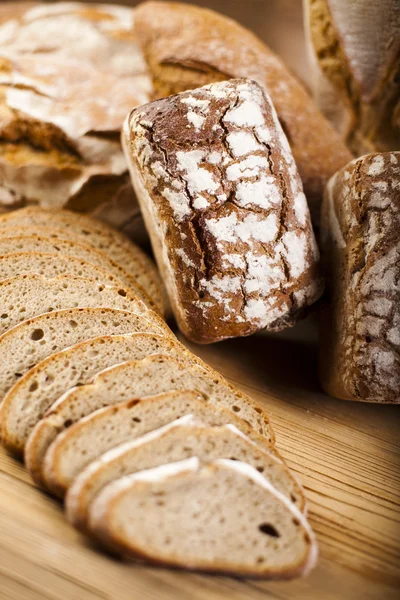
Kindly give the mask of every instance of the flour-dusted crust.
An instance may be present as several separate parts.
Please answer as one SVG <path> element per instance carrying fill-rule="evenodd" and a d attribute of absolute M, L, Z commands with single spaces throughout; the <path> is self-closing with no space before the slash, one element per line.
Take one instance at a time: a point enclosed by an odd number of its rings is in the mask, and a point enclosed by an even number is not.
<path fill-rule="evenodd" d="M 321 283 L 317 273 L 318 254 L 311 226 L 307 203 L 289 146 L 270 100 L 257 83 L 247 80 L 230 80 L 151 103 L 132 112 L 125 125 L 124 141 L 135 187 L 175 314 L 182 331 L 194 341 L 206 343 L 230 337 L 250 334 L 261 329 L 278 330 L 293 324 L 306 307 L 317 299 L 321 291 Z"/>
<path fill-rule="evenodd" d="M 329 277 L 330 302 L 323 310 L 322 329 L 321 372 L 322 382 L 327 392 L 340 398 L 364 401 L 397 403 L 400 399 L 400 152 L 371 154 L 354 161 L 338 173 L 329 183 L 324 201 L 322 223 L 324 259 Z"/>
<path fill-rule="evenodd" d="M 9 2 L 0 10 L 0 179 L 2 183 L 0 194 L 0 207 L 10 210 L 31 202 L 54 208 L 67 207 L 85 212 L 93 212 L 119 226 L 128 226 L 137 219 L 138 209 L 127 174 L 126 164 L 119 141 L 119 130 L 128 111 L 149 99 L 151 84 L 146 65 L 133 32 L 134 11 L 130 8 L 111 5 L 87 5 L 78 3 L 30 4 Z M 123 206 L 124 215 L 118 207 Z"/>
<path fill-rule="evenodd" d="M 400 54 L 400 3 L 396 0 L 381 0 L 377 2 L 366 2 L 362 0 L 306 0 L 304 4 L 306 29 L 309 45 L 310 62 L 313 69 L 313 93 L 318 105 L 357 155 L 369 152 L 391 150 L 400 148 L 400 80 L 399 76 Z"/>
<path fill-rule="evenodd" d="M 249 78 L 258 82 L 270 95 L 287 136 L 300 174 L 315 223 L 319 223 L 319 212 L 324 186 L 329 177 L 351 160 L 352 156 L 329 122 L 324 118 L 302 86 L 278 57 L 253 34 L 234 21 L 216 12 L 185 4 L 164 2 L 145 2 L 135 10 L 135 31 L 148 63 L 157 97 L 163 97 L 207 84 L 232 78 Z"/>

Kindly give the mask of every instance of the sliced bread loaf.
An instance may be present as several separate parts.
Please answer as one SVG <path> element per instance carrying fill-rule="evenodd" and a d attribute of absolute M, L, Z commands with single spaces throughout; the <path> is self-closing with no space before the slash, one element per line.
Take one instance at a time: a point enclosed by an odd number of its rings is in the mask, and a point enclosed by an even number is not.
<path fill-rule="evenodd" d="M 124 286 L 110 286 L 99 283 L 92 279 L 69 275 L 48 278 L 35 274 L 27 274 L 14 277 L 0 282 L 0 303 L 1 307 L 0 334 L 5 332 L 22 321 L 47 312 L 76 307 L 105 307 L 121 309 L 145 316 L 166 331 L 170 332 L 165 322 L 140 299 Z M 70 258 L 66 263 L 70 264 Z"/>
<path fill-rule="evenodd" d="M 94 265 L 108 272 L 133 291 L 150 306 L 158 312 L 162 314 L 164 308 L 152 300 L 133 276 L 117 263 L 109 258 L 105 252 L 84 243 L 64 239 L 60 238 L 56 240 L 54 237 L 47 237 L 40 235 L 19 235 L 15 236 L 5 237 L 0 236 L 0 256 L 7 254 L 18 252 L 34 252 L 58 254 L 65 259 L 67 257 L 78 258 Z"/>
<path fill-rule="evenodd" d="M 40 484 L 55 495 L 62 497 L 77 475 L 88 465 L 110 449 L 159 428 L 184 415 L 191 414 L 212 425 L 235 424 L 237 428 L 267 451 L 278 456 L 275 446 L 271 444 L 245 421 L 234 415 L 229 409 L 206 400 L 196 392 L 185 390 L 180 390 L 143 398 L 130 400 L 99 409 L 71 425 L 67 421 L 67 426 L 48 448 L 48 452 L 44 454 L 40 469 Z M 35 429 L 27 443 L 25 455 L 28 468 L 34 477 L 31 458 L 35 458 Z M 195 396 L 202 405 L 188 409 L 188 393 L 190 397 Z M 212 414 L 206 420 L 201 414 Z"/>
<path fill-rule="evenodd" d="M 53 210 L 32 206 L 0 215 L 0 229 L 18 226 L 50 226 L 64 231 L 64 237 L 69 237 L 69 233 L 84 239 L 86 243 L 94 247 L 105 251 L 110 258 L 118 263 L 130 273 L 154 300 L 158 304 L 162 304 L 162 286 L 159 274 L 152 260 L 138 247 L 120 232 L 102 222 L 92 218 L 66 210 Z"/>
<path fill-rule="evenodd" d="M 50 355 L 68 347 L 88 339 L 107 334 L 121 334 L 137 332 L 144 332 L 162 335 L 165 333 L 155 323 L 131 312 L 109 308 L 74 308 L 66 310 L 54 311 L 23 322 L 0 337 L 0 356 L 7 357 L 7 360 L 0 361 L 0 403 L 8 391 L 27 371 Z"/>
<path fill-rule="evenodd" d="M 234 388 L 216 372 L 198 365 L 191 364 L 187 361 L 179 361 L 165 355 L 154 355 L 140 361 L 129 361 L 107 369 L 95 377 L 92 384 L 74 388 L 61 397 L 51 408 L 43 419 L 36 425 L 29 438 L 25 451 L 25 458 L 32 475 L 37 483 L 41 483 L 41 466 L 46 452 L 50 445 L 63 430 L 97 409 L 119 403 L 132 398 L 139 398 L 177 390 L 192 390 L 201 394 L 206 401 L 212 404 L 224 406 L 246 421 L 270 443 L 274 438 L 266 413 L 246 395 Z"/>
<path fill-rule="evenodd" d="M 1 439 L 6 448 L 14 454 L 21 455 L 27 439 L 33 427 L 44 415 L 47 409 L 64 393 L 72 387 L 89 383 L 96 373 L 116 364 L 129 360 L 140 360 L 152 354 L 163 353 L 178 358 L 184 355 L 188 361 L 196 362 L 196 357 L 188 352 L 182 345 L 169 338 L 147 333 L 137 333 L 124 335 L 106 335 L 84 341 L 49 356 L 27 372 L 8 392 L 0 409 Z"/>
<path fill-rule="evenodd" d="M 191 415 L 187 415 L 161 428 L 112 449 L 86 467 L 74 481 L 68 492 L 66 500 L 67 519 L 80 530 L 85 530 L 89 506 L 97 494 L 109 483 L 123 476 L 164 464 L 182 460 L 194 456 L 205 462 L 218 458 L 227 458 L 244 461 L 252 465 L 260 472 L 264 474 L 278 490 L 295 503 L 299 510 L 304 510 L 305 500 L 300 487 L 291 475 L 286 465 L 275 456 L 252 441 L 231 424 L 220 426 L 210 426 L 210 419 L 200 421 Z M 46 480 L 52 480 L 52 471 L 47 472 Z"/>
<path fill-rule="evenodd" d="M 288 578 L 305 574 L 316 564 L 317 546 L 312 530 L 303 514 L 261 474 L 253 467 L 242 462 L 219 459 L 202 468 L 198 458 L 194 458 L 159 467 L 124 477 L 110 484 L 97 496 L 90 509 L 90 527 L 103 543 L 125 555 L 135 558 L 142 558 L 154 563 L 190 569 L 257 577 Z"/>

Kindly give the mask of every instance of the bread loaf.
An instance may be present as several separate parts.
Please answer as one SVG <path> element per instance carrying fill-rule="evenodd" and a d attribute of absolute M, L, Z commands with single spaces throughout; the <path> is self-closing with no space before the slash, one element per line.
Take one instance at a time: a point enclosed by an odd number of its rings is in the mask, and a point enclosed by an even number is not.
<path fill-rule="evenodd" d="M 130 166 L 132 179 L 178 324 L 186 336 L 196 342 L 208 343 L 231 337 L 250 334 L 264 328 L 275 331 L 294 324 L 307 307 L 319 297 L 322 287 L 318 272 L 318 254 L 306 201 L 289 146 L 270 100 L 257 84 L 248 80 L 231 80 L 156 101 L 133 111 L 124 126 L 123 143 Z"/>
<path fill-rule="evenodd" d="M 4 209 L 17 208 L 25 204 L 34 203 L 50 208 L 66 207 L 84 212 L 90 212 L 134 233 L 138 211 L 126 171 L 126 166 L 119 140 L 119 130 L 128 111 L 148 100 L 152 88 L 147 68 L 133 33 L 133 9 L 111 5 L 87 5 L 78 3 L 40 4 L 10 2 L 0 7 L 0 182 L 0 203 Z"/>
<path fill-rule="evenodd" d="M 153 261 L 139 248 L 121 233 L 103 223 L 91 218 L 76 214 L 66 210 L 48 210 L 37 207 L 30 207 L 12 212 L 0 216 L 0 233 L 7 235 L 11 228 L 39 228 L 46 228 L 51 227 L 53 231 L 50 235 L 60 238 L 60 231 L 64 232 L 62 236 L 72 240 L 79 239 L 97 249 L 104 251 L 107 256 L 127 271 L 147 293 L 160 308 L 161 313 L 163 309 L 163 293 L 160 278 Z"/>
<path fill-rule="evenodd" d="M 183 346 L 169 338 L 149 333 L 137 333 L 122 335 L 109 335 L 91 338 L 51 355 L 31 368 L 9 391 L 5 397 L 0 410 L 1 440 L 8 450 L 18 455 L 22 453 L 27 439 L 34 425 L 42 418 L 49 407 L 68 390 L 76 386 L 89 383 L 97 373 L 109 367 L 128 360 L 140 360 L 152 354 L 164 353 L 177 358 L 181 356 L 196 363 L 199 359 L 185 350 Z M 145 321 L 141 320 L 142 326 L 145 330 Z"/>
<path fill-rule="evenodd" d="M 0 362 L 0 404 L 9 389 L 31 368 L 50 355 L 80 342 L 100 335 L 142 332 L 165 335 L 165 331 L 152 321 L 128 311 L 108 308 L 87 307 L 53 311 L 22 322 L 0 336 L 0 355 L 8 359 Z"/>
<path fill-rule="evenodd" d="M 400 403 L 400 176 L 400 152 L 369 154 L 354 161 L 335 175 L 329 182 L 324 200 L 322 226 L 322 242 L 329 294 L 323 306 L 321 325 L 321 381 L 327 393 L 342 399 L 376 402 Z"/>
<path fill-rule="evenodd" d="M 78 528 L 86 530 L 88 511 L 93 500 L 104 487 L 116 479 L 139 471 L 174 462 L 195 456 L 206 462 L 218 458 L 227 458 L 244 461 L 252 465 L 272 482 L 274 486 L 293 502 L 300 510 L 304 510 L 304 497 L 300 487 L 292 477 L 287 468 L 275 455 L 268 452 L 245 436 L 233 424 L 223 424 L 217 417 L 218 413 L 200 418 L 189 414 L 147 434 L 112 449 L 88 466 L 74 481 L 67 494 L 66 501 L 67 519 Z"/>
<path fill-rule="evenodd" d="M 322 111 L 332 122 L 343 138 L 357 155 L 375 151 L 398 150 L 400 146 L 400 3 L 396 0 L 381 0 L 377 2 L 366 2 L 362 0 L 304 0 L 306 29 L 308 33 L 310 61 L 313 68 L 313 89 L 315 98 Z"/>
<path fill-rule="evenodd" d="M 108 547 L 130 557 L 143 559 L 161 565 L 254 577 L 289 578 L 306 573 L 316 564 L 317 548 L 313 533 L 304 516 L 252 466 L 238 461 L 219 459 L 202 468 L 198 459 L 194 458 L 127 476 L 110 484 L 96 498 L 90 510 L 90 525 L 92 530 Z"/>
<path fill-rule="evenodd" d="M 290 144 L 304 187 L 313 217 L 317 223 L 324 185 L 331 175 L 351 160 L 351 155 L 340 138 L 318 110 L 304 89 L 276 55 L 253 34 L 235 22 L 215 12 L 186 4 L 163 2 L 147 2 L 138 6 L 135 12 L 135 31 L 148 63 L 157 97 L 163 97 L 207 84 L 231 78 L 249 78 L 258 82 L 270 95 Z"/>
<path fill-rule="evenodd" d="M 115 405 L 123 401 L 178 390 L 191 390 L 201 394 L 207 402 L 229 409 L 244 420 L 270 443 L 274 441 L 274 436 L 267 413 L 250 398 L 232 386 L 216 372 L 198 365 L 191 364 L 186 360 L 177 360 L 166 355 L 152 355 L 140 361 L 128 361 L 100 372 L 89 385 L 81 386 L 68 391 L 53 405 L 31 433 L 25 451 L 25 459 L 32 476 L 38 484 L 43 484 L 42 473 L 42 465 L 44 457 L 51 444 L 67 427 L 71 432 L 71 425 L 102 407 Z M 87 449 L 84 457 L 89 463 L 91 457 L 96 458 L 99 448 L 98 444 L 91 450 Z M 115 446 L 115 435 L 107 438 Z"/>

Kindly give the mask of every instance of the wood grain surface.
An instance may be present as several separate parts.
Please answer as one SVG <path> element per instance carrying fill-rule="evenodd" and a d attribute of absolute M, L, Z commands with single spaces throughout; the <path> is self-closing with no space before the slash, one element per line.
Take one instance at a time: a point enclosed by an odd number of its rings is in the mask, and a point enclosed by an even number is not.
<path fill-rule="evenodd" d="M 399 597 L 400 583 L 400 446 L 399 442 L 400 414 L 398 407 L 355 404 L 328 398 L 319 389 L 316 374 L 316 349 L 314 345 L 275 336 L 258 336 L 205 347 L 190 347 L 269 410 L 277 436 L 277 446 L 305 487 L 309 503 L 309 516 L 320 545 L 320 558 L 317 567 L 307 579 L 290 582 L 244 581 L 124 564 L 97 551 L 90 542 L 72 529 L 64 519 L 61 505 L 35 488 L 22 466 L 2 450 L 0 456 L 0 598 L 6 600 L 223 600 L 257 600 L 269 598 L 279 600 L 391 600 Z"/>
<path fill-rule="evenodd" d="M 276 336 L 260 336 L 235 340 L 208 347 L 189 347 L 264 406 L 270 413 L 279 449 L 305 487 L 308 500 L 310 521 L 317 535 L 320 551 L 318 566 L 307 579 L 290 582 L 263 582 L 202 575 L 124 564 L 101 553 L 65 522 L 61 505 L 35 488 L 21 464 L 0 451 L 0 600 L 385 600 L 395 600 L 400 594 L 400 407 L 365 405 L 334 400 L 323 394 L 318 386 L 316 349 L 313 323 L 309 320 L 289 332 Z M 212 6 L 238 19 L 253 29 L 281 54 L 303 79 L 308 80 L 301 26 L 301 9 L 299 0 L 210 0 L 199 4 Z"/>

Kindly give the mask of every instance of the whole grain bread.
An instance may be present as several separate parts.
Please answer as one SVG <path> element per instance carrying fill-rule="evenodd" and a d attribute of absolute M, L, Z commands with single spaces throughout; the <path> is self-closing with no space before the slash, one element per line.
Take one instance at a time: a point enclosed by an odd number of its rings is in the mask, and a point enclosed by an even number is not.
<path fill-rule="evenodd" d="M 53 404 L 42 420 L 37 423 L 28 440 L 25 450 L 25 459 L 32 476 L 38 484 L 42 484 L 42 465 L 44 457 L 50 445 L 63 430 L 99 408 L 116 404 L 123 401 L 178 390 L 192 390 L 202 395 L 207 402 L 227 408 L 243 419 L 270 443 L 275 440 L 266 412 L 243 393 L 233 387 L 221 376 L 213 370 L 163 355 L 154 355 L 140 361 L 128 361 L 105 370 L 95 376 L 92 384 L 78 387 L 69 391 Z"/>
<path fill-rule="evenodd" d="M 232 78 L 249 78 L 258 82 L 270 95 L 290 144 L 302 179 L 313 217 L 317 223 L 324 186 L 329 177 L 350 160 L 352 156 L 330 124 L 321 114 L 303 87 L 274 53 L 253 34 L 234 21 L 213 11 L 185 4 L 164 2 L 145 2 L 135 10 L 135 31 L 148 63 L 157 97 L 163 97 L 207 84 Z"/>
<path fill-rule="evenodd" d="M 337 0 L 308 0 L 304 3 L 306 28 L 308 34 L 310 61 L 313 71 L 313 91 L 317 103 L 357 156 L 368 152 L 400 149 L 400 5 L 398 0 L 383 0 L 376 2 Z"/>
<path fill-rule="evenodd" d="M 0 362 L 0 403 L 13 385 L 30 369 L 50 355 L 83 341 L 103 335 L 113 334 L 117 335 L 136 332 L 151 333 L 164 336 L 164 331 L 154 322 L 131 312 L 109 308 L 89 308 L 73 308 L 66 310 L 58 310 L 24 321 L 0 336 L 0 355 L 8 359 Z"/>
<path fill-rule="evenodd" d="M 193 458 L 126 476 L 110 484 L 96 498 L 90 509 L 90 526 L 93 533 L 111 549 L 134 559 L 144 559 L 152 563 L 190 569 L 244 576 L 287 579 L 307 573 L 316 563 L 317 547 L 314 535 L 304 515 L 262 475 L 253 467 L 240 461 L 218 459 L 201 468 L 199 458 Z"/>
<path fill-rule="evenodd" d="M 250 334 L 264 328 L 274 331 L 293 325 L 306 308 L 318 298 L 322 290 L 322 282 L 318 272 L 318 252 L 302 187 L 290 149 L 270 100 L 259 85 L 249 80 L 229 80 L 154 102 L 132 111 L 124 126 L 123 143 L 130 166 L 133 181 L 156 256 L 178 324 L 186 336 L 196 342 L 208 343 L 231 337 Z"/>
<path fill-rule="evenodd" d="M 400 403 L 400 156 L 400 152 L 370 154 L 354 161 L 335 175 L 328 184 L 323 207 L 322 232 L 322 243 L 329 294 L 323 304 L 321 320 L 321 347 L 320 360 L 322 384 L 327 393 L 342 399 L 376 402 Z"/>
<path fill-rule="evenodd" d="M 88 5 L 73 2 L 56 4 L 7 2 L 0 5 L 0 108 L 2 116 L 0 126 L 0 179 L 3 185 L 0 191 L 0 203 L 4 209 L 17 208 L 27 203 L 36 203 L 53 208 L 66 207 L 84 212 L 91 212 L 133 234 L 137 232 L 136 223 L 140 215 L 126 171 L 126 165 L 119 141 L 119 130 L 126 115 L 132 107 L 146 102 L 151 91 L 151 84 L 146 65 L 133 33 L 133 9 L 109 4 Z"/>
<path fill-rule="evenodd" d="M 50 210 L 37 207 L 27 207 L 27 208 L 0 215 L 0 231 L 12 227 L 51 227 L 55 229 L 64 231 L 64 237 L 78 236 L 87 244 L 106 252 L 107 256 L 121 266 L 133 276 L 158 306 L 163 307 L 163 295 L 160 277 L 152 260 L 138 247 L 120 232 L 97 220 L 83 215 L 78 215 L 68 210 Z"/>
<path fill-rule="evenodd" d="M 84 243 L 60 238 L 46 237 L 39 235 L 22 235 L 3 237 L 1 234 L 9 231 L 0 230 L 0 257 L 7 254 L 21 252 L 50 253 L 57 254 L 63 258 L 70 257 L 75 259 L 78 258 L 94 265 L 109 273 L 114 277 L 127 286 L 142 299 L 153 309 L 162 312 L 162 306 L 157 305 L 148 295 L 134 277 L 121 266 L 109 258 L 105 252 Z"/>
<path fill-rule="evenodd" d="M 75 477 L 88 465 L 107 451 L 138 436 L 158 428 L 181 416 L 182 400 L 187 404 L 187 390 L 182 389 L 144 398 L 163 398 L 155 406 L 156 414 L 149 419 L 146 415 L 151 405 L 144 404 L 133 411 L 132 407 L 137 403 L 138 399 L 121 402 L 98 409 L 70 425 L 55 438 L 44 455 L 41 466 L 41 481 L 34 480 L 56 496 L 63 497 Z M 254 430 L 248 422 L 238 417 L 240 423 L 239 430 L 279 459 L 275 446 Z M 223 424 L 231 423 L 236 414 L 222 404 L 214 403 L 212 396 L 209 402 L 201 396 L 203 403 L 210 405 L 213 416 L 216 406 L 218 419 L 222 419 L 218 410 L 221 406 L 225 411 Z M 26 446 L 26 460 L 28 468 L 33 476 L 31 459 L 34 455 L 35 439 L 41 442 L 34 431 Z M 38 434 L 41 429 L 42 436 L 46 436 L 46 429 L 38 424 L 36 430 Z M 192 393 L 199 394 L 192 388 Z M 214 416 L 213 424 L 217 424 Z M 163 400 L 165 407 L 160 405 Z M 188 414 L 187 410 L 182 415 Z"/>
<path fill-rule="evenodd" d="M 0 301 L 1 307 L 0 334 L 4 333 L 12 327 L 25 320 L 44 313 L 68 308 L 81 307 L 106 307 L 127 310 L 145 316 L 167 332 L 171 332 L 159 315 L 147 307 L 145 303 L 124 286 L 112 286 L 101 284 L 92 279 L 69 275 L 63 275 L 51 278 L 46 278 L 41 275 L 27 274 L 0 281 Z"/>
<path fill-rule="evenodd" d="M 161 465 L 178 461 L 195 456 L 205 462 L 218 458 L 228 458 L 245 462 L 252 465 L 270 481 L 274 487 L 291 500 L 302 512 L 305 507 L 304 494 L 282 461 L 243 434 L 232 424 L 216 425 L 214 414 L 207 418 L 199 418 L 189 414 L 147 434 L 129 441 L 110 450 L 88 465 L 74 481 L 67 494 L 65 503 L 67 518 L 78 529 L 85 531 L 87 524 L 88 510 L 93 500 L 102 489 L 111 482 L 124 476 Z M 47 479 L 51 478 L 53 470 L 50 466 L 50 473 Z"/>
<path fill-rule="evenodd" d="M 44 415 L 48 408 L 70 388 L 89 383 L 97 373 L 111 366 L 130 360 L 140 360 L 152 354 L 163 353 L 178 359 L 184 355 L 187 361 L 200 362 L 196 357 L 188 352 L 181 344 L 161 335 L 146 333 L 131 333 L 122 335 L 106 335 L 89 339 L 50 355 L 30 369 L 9 391 L 6 395 L 0 409 L 1 437 L 4 446 L 14 454 L 21 456 L 28 437 L 34 426 Z"/>

